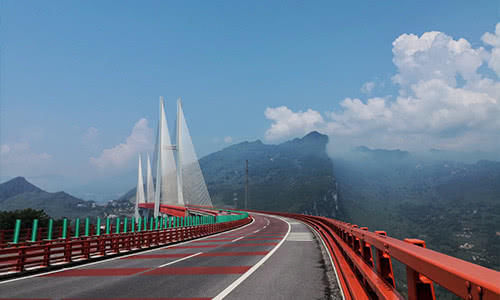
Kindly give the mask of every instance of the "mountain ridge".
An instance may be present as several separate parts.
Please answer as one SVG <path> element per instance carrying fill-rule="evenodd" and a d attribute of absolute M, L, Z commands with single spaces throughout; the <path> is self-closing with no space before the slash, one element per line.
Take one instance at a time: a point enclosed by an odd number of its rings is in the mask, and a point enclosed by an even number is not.
<path fill-rule="evenodd" d="M 54 218 L 60 218 L 64 217 L 73 218 L 80 217 L 102 215 L 102 210 L 92 201 L 86 201 L 73 196 L 63 191 L 51 193 L 43 190 L 32 184 L 23 177 L 17 177 L 0 184 L 0 210 L 11 211 L 28 208 L 43 210 L 50 216 Z"/>

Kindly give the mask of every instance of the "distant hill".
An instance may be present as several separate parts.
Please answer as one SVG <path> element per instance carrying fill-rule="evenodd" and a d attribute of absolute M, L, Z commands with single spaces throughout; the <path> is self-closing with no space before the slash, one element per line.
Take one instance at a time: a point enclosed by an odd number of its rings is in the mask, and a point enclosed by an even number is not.
<path fill-rule="evenodd" d="M 28 192 L 32 192 L 37 193 L 42 191 L 41 189 L 30 183 L 23 177 L 16 177 L 4 183 L 0 184 L 0 204 L 4 200 L 22 193 Z"/>
<path fill-rule="evenodd" d="M 64 192 L 49 193 L 28 182 L 24 177 L 17 177 L 1 184 L 0 185 L 0 210 L 9 211 L 28 208 L 37 209 L 42 209 L 50 216 L 54 218 L 59 218 L 66 217 L 71 218 L 102 215 L 102 208 L 98 207 L 93 201 L 85 201 L 72 196 Z"/>
<path fill-rule="evenodd" d="M 332 162 L 326 153 L 325 149 L 328 142 L 328 137 L 317 132 L 312 132 L 302 138 L 297 138 L 278 145 L 272 145 L 264 144 L 259 140 L 252 142 L 242 142 L 206 156 L 200 159 L 200 163 L 214 206 L 225 206 L 234 207 L 235 203 L 239 209 L 244 206 L 245 188 L 245 160 L 249 160 L 249 196 L 248 207 L 254 209 L 305 213 L 329 216 L 335 216 L 342 212 L 338 202 L 336 182 L 333 172 Z M 135 200 L 135 187 L 119 199 L 110 203 L 121 210 L 132 209 L 132 204 Z"/>
<path fill-rule="evenodd" d="M 500 162 L 490 161 L 479 161 L 475 163 L 465 163 L 454 161 L 423 159 L 401 151 L 382 151 L 365 148 L 362 154 L 348 159 L 334 159 L 334 170 L 339 186 L 339 192 L 343 207 L 345 221 L 368 227 L 372 230 L 385 230 L 392 236 L 399 238 L 410 237 L 424 239 L 428 247 L 484 266 L 500 270 Z"/>

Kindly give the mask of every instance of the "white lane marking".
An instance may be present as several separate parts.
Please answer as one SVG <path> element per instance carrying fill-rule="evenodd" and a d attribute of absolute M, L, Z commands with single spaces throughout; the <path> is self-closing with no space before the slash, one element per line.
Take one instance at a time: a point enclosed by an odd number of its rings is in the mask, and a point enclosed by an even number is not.
<path fill-rule="evenodd" d="M 285 236 L 271 251 L 252 267 L 224 290 L 211 300 L 219 300 L 223 299 L 236 288 L 263 264 L 274 254 L 279 247 L 283 244 L 291 230 L 291 226 L 286 220 L 281 218 L 282 217 L 277 217 L 288 224 L 288 230 Z"/>
<path fill-rule="evenodd" d="M 292 232 L 287 239 L 289 241 L 312 242 L 313 240 L 313 236 L 311 232 Z M 297 224 L 299 224 L 298 222 Z"/>
<path fill-rule="evenodd" d="M 315 235 L 319 237 L 319 238 L 322 243 L 324 249 L 328 254 L 329 260 L 330 258 L 330 263 L 334 271 L 335 277 L 336 275 L 337 283 L 343 300 L 344 299 L 345 300 L 345 296 L 341 285 L 340 282 L 339 276 L 337 272 L 336 268 L 331 255 L 325 243 L 325 242 L 319 233 Z M 308 227 L 311 231 L 316 231 L 316 230 L 307 224 L 302 222 L 302 224 L 303 224 Z"/>
<path fill-rule="evenodd" d="M 181 261 L 194 257 L 203 253 L 204 252 L 199 252 L 194 254 L 193 254 L 189 256 L 181 258 L 177 260 L 170 262 L 164 264 L 157 267 L 155 268 L 159 268 L 174 264 Z"/>
<path fill-rule="evenodd" d="M 191 258 L 198 255 L 202 254 L 204 252 L 200 252 L 181 258 L 177 260 L 170 262 L 164 264 L 156 267 L 150 268 L 144 271 L 138 273 L 132 274 L 135 276 L 144 274 L 156 269 L 170 265 L 174 264 L 181 261 Z"/>
<path fill-rule="evenodd" d="M 112 261 L 123 258 L 135 255 L 142 254 L 165 249 L 175 246 L 177 246 L 192 242 L 193 240 L 189 240 L 191 241 L 187 241 L 171 245 L 168 245 L 158 248 L 132 253 L 127 255 L 119 256 L 111 258 L 85 264 L 53 271 L 46 272 L 32 275 L 24 277 L 16 278 L 4 281 L 0 281 L 0 285 L 11 282 L 43 276 L 64 271 L 75 269 Z M 252 218 L 252 221 L 248 224 L 241 227 L 215 234 L 200 238 L 195 240 L 202 240 L 210 238 L 238 230 L 242 229 L 249 226 L 255 222 L 255 218 Z"/>
<path fill-rule="evenodd" d="M 235 242 L 244 238 L 245 237 L 247 236 L 243 236 L 238 238 L 237 238 L 231 241 L 231 243 Z"/>

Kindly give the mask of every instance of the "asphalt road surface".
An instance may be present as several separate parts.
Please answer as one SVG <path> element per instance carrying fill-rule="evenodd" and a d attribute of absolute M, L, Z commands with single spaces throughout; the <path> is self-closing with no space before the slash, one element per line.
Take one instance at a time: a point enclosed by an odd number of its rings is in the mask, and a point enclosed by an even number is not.
<path fill-rule="evenodd" d="M 0 299 L 148 299 L 329 299 L 329 284 L 319 243 L 311 232 L 308 227 L 296 221 L 273 216 L 253 214 L 253 223 L 231 231 L 183 243 L 47 273 L 0 282 Z"/>

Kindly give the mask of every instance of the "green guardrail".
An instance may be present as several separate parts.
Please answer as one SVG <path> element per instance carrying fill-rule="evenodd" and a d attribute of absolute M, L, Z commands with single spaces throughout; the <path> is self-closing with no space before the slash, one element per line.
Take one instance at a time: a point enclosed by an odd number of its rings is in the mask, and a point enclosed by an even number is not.
<path fill-rule="evenodd" d="M 245 219 L 250 215 L 246 212 L 224 209 L 217 210 L 226 214 L 215 216 L 204 216 L 168 217 L 167 216 L 155 218 L 151 217 L 127 218 L 127 217 L 122 220 L 119 217 L 115 218 L 115 234 L 128 233 L 157 230 L 163 230 L 171 228 L 175 228 L 193 226 L 208 225 Z M 106 218 L 102 229 L 101 226 L 101 218 L 95 218 L 96 222 L 95 231 L 90 232 L 90 217 L 84 218 L 84 237 L 101 235 L 103 230 L 107 235 L 111 234 L 111 218 Z M 57 238 L 65 239 L 69 238 L 70 221 L 64 217 L 62 224 L 61 236 L 53 237 L 54 225 L 54 219 L 49 219 L 47 231 L 41 239 L 51 240 Z M 36 242 L 39 237 L 39 220 L 33 219 L 30 242 Z M 16 244 L 20 242 L 21 220 L 16 220 L 12 243 Z M 78 238 L 81 236 L 80 229 L 80 218 L 74 219 L 74 226 L 73 237 Z M 130 228 L 128 226 L 130 219 Z"/>

